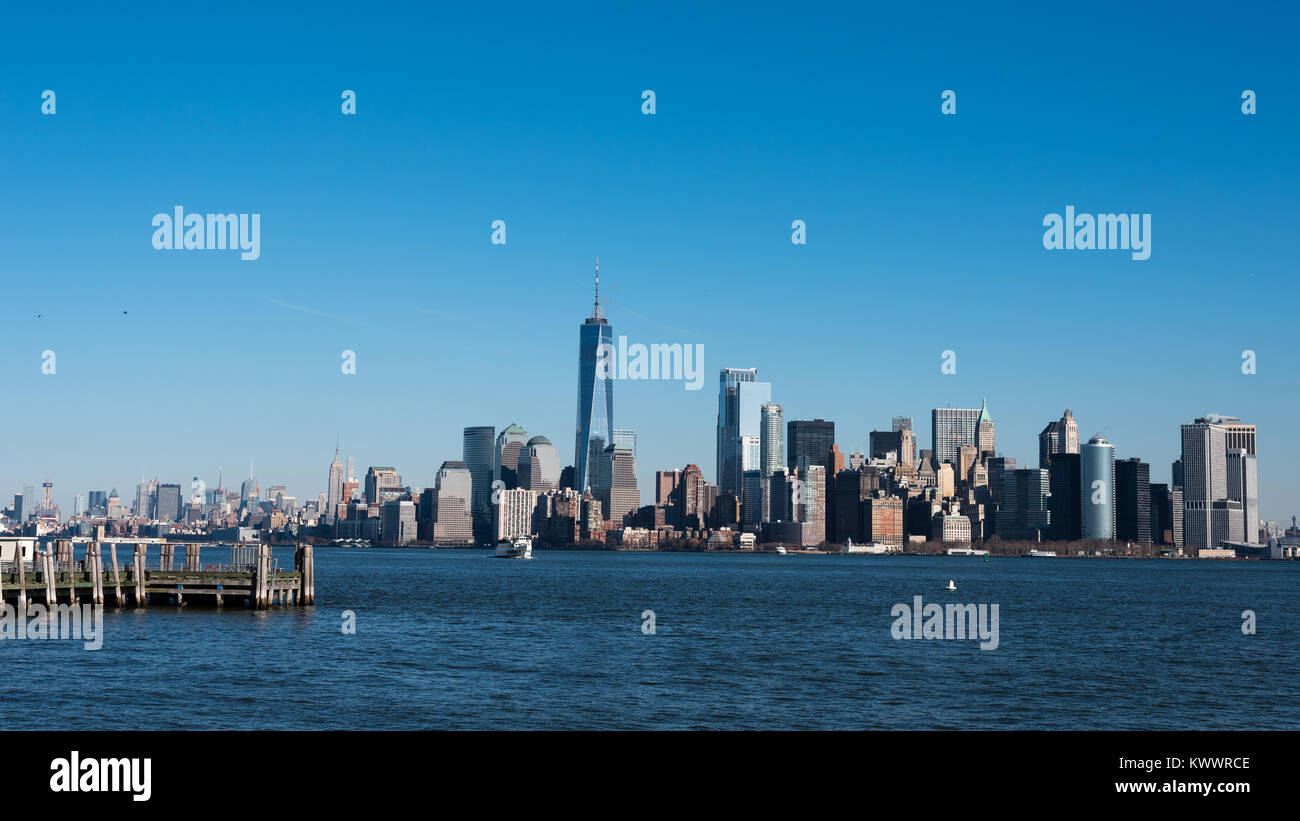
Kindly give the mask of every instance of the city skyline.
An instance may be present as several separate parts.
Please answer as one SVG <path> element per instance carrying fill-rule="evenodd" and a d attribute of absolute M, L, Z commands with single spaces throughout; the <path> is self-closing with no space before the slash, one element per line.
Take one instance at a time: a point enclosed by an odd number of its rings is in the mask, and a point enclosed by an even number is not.
<path fill-rule="evenodd" d="M 361 463 L 395 464 L 413 485 L 430 486 L 441 463 L 459 457 L 464 426 L 516 422 L 554 442 L 565 464 L 574 411 L 573 326 L 590 300 L 592 258 L 605 262 L 604 313 L 631 342 L 703 343 L 706 369 L 757 368 L 787 420 L 832 419 L 843 451 L 867 451 L 870 431 L 905 413 L 923 430 L 928 410 L 989 399 L 1001 453 L 1034 466 L 1038 432 L 1070 402 L 1083 442 L 1098 432 L 1164 482 L 1180 445 L 1177 426 L 1211 411 L 1248 418 L 1262 433 L 1260 516 L 1281 521 L 1300 507 L 1300 432 L 1291 424 L 1300 360 L 1284 316 L 1300 290 L 1287 240 L 1297 205 L 1293 140 L 1299 114 L 1287 99 L 1284 29 L 1228 18 L 1193 58 L 1185 45 L 1205 42 L 1200 23 L 1130 8 L 1131 31 L 1164 30 L 1160 43 L 1081 17 L 1067 43 L 1013 13 L 953 8 L 948 23 L 970 34 L 951 42 L 887 35 L 930 25 L 922 11 L 843 9 L 841 24 L 811 42 L 791 45 L 787 14 L 751 10 L 740 42 L 720 22 L 683 25 L 613 9 L 600 21 L 512 6 L 493 22 L 453 9 L 447 21 L 417 10 L 402 31 L 372 37 L 364 28 L 305 50 L 278 19 L 251 30 L 211 19 L 182 44 L 166 19 L 128 24 L 115 18 L 45 43 L 26 36 L 21 20 L 0 35 L 13 69 L 0 93 L 0 150 L 12 160 L 6 191 L 18 206 L 0 226 L 6 252 L 10 340 L 0 373 L 15 400 L 5 404 L 0 494 L 51 478 L 58 506 L 71 511 L 75 493 L 135 487 L 139 472 L 180 484 L 256 458 L 260 473 L 304 498 L 315 494 L 336 435 Z M 638 482 L 644 493 L 656 470 L 696 463 L 713 480 L 715 398 L 668 381 L 620 381 L 616 425 L 639 431 Z M 1082 211 L 1150 212 L 1154 239 L 1150 259 L 1044 250 L 1041 220 L 1073 203 Z M 260 258 L 153 250 L 150 218 L 175 208 L 262 214 Z M 194 59 L 228 67 L 218 77 L 174 71 Z M 41 116 L 39 91 L 58 91 L 58 114 Z M 339 114 L 340 90 L 357 90 L 358 114 Z M 1241 115 L 1244 88 L 1259 92 L 1259 114 Z M 807 222 L 807 245 L 790 243 L 792 220 Z M 944 89 L 957 91 L 957 114 L 939 113 Z M 657 92 L 657 113 L 640 113 L 645 88 Z M 507 223 L 507 244 L 491 244 L 491 223 Z M 339 373 L 342 352 L 356 352 L 356 374 Z M 665 42 L 680 49 L 681 61 L 656 59 Z M 1097 48 L 1126 55 L 1119 63 L 1093 60 Z M 1242 373 L 1242 352 L 1257 354 L 1257 373 Z M 45 350 L 57 353 L 57 373 L 41 372 Z M 626 33 L 616 48 L 602 34 L 611 26 Z M 955 352 L 955 373 L 940 370 L 947 350 Z M 1025 73 L 1024 64 L 1073 68 Z M 451 78 L 430 95 L 428 76 Z"/>

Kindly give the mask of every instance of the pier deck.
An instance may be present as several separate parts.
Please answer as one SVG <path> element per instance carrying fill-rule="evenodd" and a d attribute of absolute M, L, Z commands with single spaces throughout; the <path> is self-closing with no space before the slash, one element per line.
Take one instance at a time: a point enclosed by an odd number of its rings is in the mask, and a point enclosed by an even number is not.
<path fill-rule="evenodd" d="M 162 542 L 156 566 L 149 566 L 149 543 L 126 543 L 121 546 L 132 548 L 130 562 L 119 566 L 116 543 L 87 542 L 85 559 L 74 560 L 71 540 L 57 540 L 25 562 L 20 555 L 14 561 L 0 563 L 0 600 L 24 608 L 28 602 L 42 602 L 47 605 L 66 604 L 164 605 L 183 606 L 191 602 L 218 606 L 235 605 L 263 609 L 275 606 L 304 606 L 314 604 L 314 559 L 311 545 L 296 546 L 293 571 L 276 568 L 269 545 L 232 545 L 230 564 L 202 566 L 199 561 L 199 544 L 184 543 L 180 567 L 176 567 L 174 543 Z M 104 564 L 104 546 L 109 548 L 109 564 Z"/>

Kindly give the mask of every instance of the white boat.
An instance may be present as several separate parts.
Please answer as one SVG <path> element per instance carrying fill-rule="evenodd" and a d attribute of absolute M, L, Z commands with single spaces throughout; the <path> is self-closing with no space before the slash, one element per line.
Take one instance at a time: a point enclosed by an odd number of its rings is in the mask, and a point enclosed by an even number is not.
<path fill-rule="evenodd" d="M 1057 557 L 1057 553 L 1054 551 L 1046 551 L 1034 549 L 1030 549 L 1025 555 L 1029 557 Z"/>
<path fill-rule="evenodd" d="M 495 550 L 495 556 L 501 558 L 507 558 L 530 559 L 532 551 L 532 541 L 530 537 L 520 537 L 510 541 L 502 541 L 497 543 Z"/>
<path fill-rule="evenodd" d="M 780 555 L 787 555 L 787 549 L 782 545 L 779 544 L 775 546 L 775 552 Z"/>
<path fill-rule="evenodd" d="M 883 555 L 891 552 L 895 549 L 892 545 L 878 543 L 862 544 L 854 544 L 850 537 L 841 549 L 841 553 L 847 555 Z"/>
<path fill-rule="evenodd" d="M 950 579 L 945 589 L 949 591 L 956 591 L 957 589 L 955 584 L 955 580 Z"/>
<path fill-rule="evenodd" d="M 959 547 L 957 548 L 950 548 L 945 552 L 950 556 L 988 556 L 989 554 L 987 550 L 969 548 L 967 547 Z"/>

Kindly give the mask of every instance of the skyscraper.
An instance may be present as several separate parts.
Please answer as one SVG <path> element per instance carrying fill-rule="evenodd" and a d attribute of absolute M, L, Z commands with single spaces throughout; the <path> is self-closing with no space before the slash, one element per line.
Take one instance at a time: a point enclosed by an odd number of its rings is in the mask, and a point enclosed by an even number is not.
<path fill-rule="evenodd" d="M 613 349 L 613 328 L 601 314 L 599 298 L 599 265 L 596 261 L 596 293 L 592 315 L 586 319 L 580 329 L 577 419 L 575 434 L 575 488 L 581 492 L 592 489 L 592 471 L 594 464 L 612 442 L 613 422 L 613 391 L 612 370 L 606 358 Z"/>
<path fill-rule="evenodd" d="M 494 481 L 498 480 L 504 483 L 505 488 L 510 489 L 518 487 L 518 481 L 516 473 L 520 453 L 528 438 L 526 430 L 520 426 L 512 423 L 497 436 L 495 447 L 494 464 Z"/>
<path fill-rule="evenodd" d="M 432 526 L 432 540 L 436 543 L 454 545 L 470 544 L 474 541 L 473 522 L 471 511 L 472 478 L 468 467 L 461 461 L 444 461 L 435 478 L 434 500 L 431 512 L 434 518 Z"/>
<path fill-rule="evenodd" d="M 954 466 L 958 464 L 961 446 L 978 446 L 978 428 L 981 421 L 981 409 L 960 409 L 948 407 L 932 409 L 932 433 L 933 457 L 936 464 L 948 463 Z"/>
<path fill-rule="evenodd" d="M 637 435 L 635 430 L 631 429 L 614 429 L 612 435 L 612 443 L 616 445 L 625 445 L 633 452 L 634 458 L 637 453 Z"/>
<path fill-rule="evenodd" d="M 742 494 L 742 476 L 744 470 L 760 470 L 761 406 L 771 401 L 771 387 L 769 383 L 757 381 L 757 369 L 724 368 L 720 371 L 717 428 L 717 465 L 719 490 L 723 493 L 733 493 L 739 498 Z"/>
<path fill-rule="evenodd" d="M 1050 506 L 1051 490 L 1049 470 L 1040 468 L 1009 469 L 1002 472 L 1001 507 L 996 513 L 996 531 L 999 537 L 1005 540 L 1022 541 L 1040 541 L 1050 537 L 1051 527 Z"/>
<path fill-rule="evenodd" d="M 1242 533 L 1233 532 L 1230 539 L 1256 545 L 1259 541 L 1258 478 L 1255 454 L 1247 451 L 1244 447 L 1235 447 L 1229 446 L 1226 451 L 1227 491 L 1227 499 L 1242 505 Z M 1227 436 L 1229 440 L 1233 440 L 1233 432 L 1229 430 Z"/>
<path fill-rule="evenodd" d="M 330 464 L 329 471 L 327 495 L 327 510 L 325 511 L 326 521 L 332 522 L 337 518 L 338 506 L 341 501 L 346 502 L 342 497 L 344 474 L 344 468 L 341 460 L 338 441 L 336 439 L 336 449 L 333 460 Z"/>
<path fill-rule="evenodd" d="M 1080 452 L 1078 427 L 1068 403 L 1061 420 L 1050 422 L 1039 435 L 1039 468 L 1047 468 L 1052 455 L 1059 453 L 1076 454 Z"/>
<path fill-rule="evenodd" d="M 364 495 L 365 501 L 368 505 L 380 504 L 400 496 L 401 478 L 393 467 L 387 466 L 372 466 L 368 469 L 365 479 Z M 458 462 L 454 463 L 464 468 L 464 462 Z M 470 501 L 467 495 L 466 502 Z"/>
<path fill-rule="evenodd" d="M 784 430 L 783 429 L 783 408 L 774 402 L 766 402 L 760 408 L 761 421 L 760 444 L 760 469 L 764 479 L 777 469 L 782 467 Z"/>
<path fill-rule="evenodd" d="M 611 444 L 602 452 L 603 464 L 599 474 L 600 483 L 594 495 L 602 503 L 603 515 L 618 527 L 622 526 L 625 515 L 635 512 L 640 505 L 640 496 L 637 484 L 635 459 L 631 447 Z"/>
<path fill-rule="evenodd" d="M 988 412 L 986 399 L 984 399 L 976 422 L 976 455 L 978 460 L 995 455 L 996 448 L 994 423 Z M 966 470 L 963 470 L 963 479 L 965 479 Z"/>
<path fill-rule="evenodd" d="M 559 487 L 561 467 L 557 451 L 545 436 L 536 436 L 531 438 L 520 452 L 518 463 L 518 484 L 520 488 L 531 490 L 538 494 L 542 494 Z"/>
<path fill-rule="evenodd" d="M 1097 540 L 1115 540 L 1115 470 L 1114 447 L 1100 435 L 1092 437 L 1081 449 L 1081 506 L 1082 538 Z"/>
<path fill-rule="evenodd" d="M 1151 508 L 1152 504 L 1149 465 L 1134 457 L 1115 462 L 1116 538 L 1141 543 L 1153 543 Z"/>
<path fill-rule="evenodd" d="M 472 484 L 471 511 L 475 540 L 480 543 L 492 542 L 492 512 L 490 504 L 495 458 L 495 426 L 471 426 L 463 428 L 462 459 L 470 472 Z"/>
<path fill-rule="evenodd" d="M 1228 502 L 1227 461 L 1227 430 L 1220 422 L 1220 417 L 1210 415 L 1181 426 L 1182 442 L 1181 458 L 1183 475 L 1184 507 L 1183 529 L 1185 546 L 1193 550 L 1218 547 L 1222 541 L 1232 539 L 1234 512 Z M 1236 518 L 1241 518 L 1241 503 L 1235 503 Z"/>
<path fill-rule="evenodd" d="M 832 448 L 835 444 L 835 422 L 816 418 L 812 420 L 792 420 L 787 423 L 787 467 L 801 475 L 809 465 L 827 465 Z"/>

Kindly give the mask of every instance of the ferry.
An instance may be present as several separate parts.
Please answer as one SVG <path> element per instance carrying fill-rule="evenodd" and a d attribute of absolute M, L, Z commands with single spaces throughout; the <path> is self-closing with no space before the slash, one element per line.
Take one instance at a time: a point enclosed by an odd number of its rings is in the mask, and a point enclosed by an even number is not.
<path fill-rule="evenodd" d="M 509 541 L 504 540 L 497 543 L 495 549 L 495 556 L 501 558 L 532 559 L 532 542 L 531 537 L 525 536 Z"/>
<path fill-rule="evenodd" d="M 1028 557 L 1057 557 L 1057 553 L 1054 551 L 1048 551 L 1032 549 L 1025 554 Z"/>
<path fill-rule="evenodd" d="M 782 555 L 787 555 L 788 552 L 784 545 L 777 544 L 774 549 L 777 554 Z"/>
<path fill-rule="evenodd" d="M 890 545 L 881 543 L 859 544 L 855 545 L 849 537 L 846 543 L 841 549 L 841 553 L 847 555 L 882 555 L 895 551 L 894 547 Z"/>
<path fill-rule="evenodd" d="M 950 556 L 989 556 L 988 550 L 975 549 L 966 547 L 948 548 L 946 554 Z"/>

